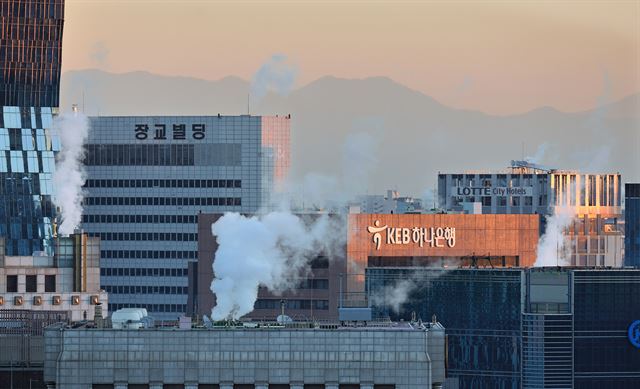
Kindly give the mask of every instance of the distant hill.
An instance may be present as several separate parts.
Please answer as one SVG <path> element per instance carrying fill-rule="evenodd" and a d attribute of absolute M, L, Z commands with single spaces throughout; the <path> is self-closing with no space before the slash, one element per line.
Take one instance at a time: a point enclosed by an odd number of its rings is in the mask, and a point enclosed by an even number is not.
<path fill-rule="evenodd" d="M 357 187 L 357 192 L 381 193 L 388 188 L 397 188 L 403 194 L 418 195 L 435 186 L 437 172 L 455 172 L 474 169 L 496 169 L 506 167 L 512 159 L 521 159 L 524 143 L 525 155 L 533 155 L 541 144 L 545 144 L 547 151 L 539 162 L 552 167 L 596 171 L 620 171 L 624 181 L 640 182 L 640 95 L 630 96 L 618 102 L 589 111 L 568 114 L 548 107 L 513 116 L 493 116 L 474 111 L 456 109 L 442 105 L 433 98 L 383 77 L 360 79 L 343 79 L 327 76 L 293 91 L 287 96 L 268 95 L 259 102 L 251 101 L 251 114 L 292 114 L 292 164 L 294 181 L 299 182 L 311 172 L 335 178 L 349 186 L 343 172 L 352 164 L 367 163 L 359 178 L 363 180 Z M 248 82 L 236 77 L 227 77 L 215 82 L 184 77 L 169 77 L 140 72 L 113 74 L 95 70 L 67 72 L 62 76 L 62 109 L 74 103 L 82 104 L 84 94 L 85 112 L 89 115 L 157 115 L 242 114 L 247 113 Z M 367 132 L 373 141 L 348 146 L 366 157 L 354 160 L 342 157 L 345 142 L 358 142 L 360 138 L 351 135 Z"/>

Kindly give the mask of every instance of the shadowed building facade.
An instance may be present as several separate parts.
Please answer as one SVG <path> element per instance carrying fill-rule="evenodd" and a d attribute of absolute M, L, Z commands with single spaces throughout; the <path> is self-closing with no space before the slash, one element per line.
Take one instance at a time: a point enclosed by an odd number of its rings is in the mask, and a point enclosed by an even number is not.
<path fill-rule="evenodd" d="M 394 320 L 409 320 L 414 315 L 425 320 L 434 315 L 447 328 L 449 376 L 459 382 L 460 388 L 495 389 L 556 389 L 635 388 L 640 378 L 640 340 L 631 336 L 634 323 L 640 319 L 640 304 L 637 299 L 640 288 L 640 271 L 623 269 L 543 268 L 479 269 L 442 269 L 409 267 L 368 268 L 366 272 L 367 293 L 375 318 L 388 317 Z M 398 299 L 397 288 L 408 283 L 404 299 Z"/>
<path fill-rule="evenodd" d="M 281 313 L 281 301 L 285 304 L 285 314 L 296 320 L 310 320 L 314 319 L 337 320 L 340 275 L 346 273 L 346 263 L 344 248 L 341 253 L 336 253 L 331 257 L 319 252 L 309 263 L 309 272 L 302 275 L 292 284 L 296 285 L 294 289 L 277 294 L 263 287 L 259 288 L 257 301 L 254 306 L 254 311 L 245 316 L 246 318 L 273 320 Z M 213 265 L 218 244 L 212 233 L 212 225 L 224 214 L 207 214 L 203 213 L 198 216 L 198 262 L 190 264 L 189 273 L 189 293 L 188 312 L 200 315 L 210 315 L 216 300 L 210 288 L 214 278 Z M 310 221 L 318 217 L 318 214 L 300 214 L 303 220 Z"/>
<path fill-rule="evenodd" d="M 624 264 L 627 266 L 640 267 L 640 183 L 627 183 L 625 186 L 625 259 Z"/>

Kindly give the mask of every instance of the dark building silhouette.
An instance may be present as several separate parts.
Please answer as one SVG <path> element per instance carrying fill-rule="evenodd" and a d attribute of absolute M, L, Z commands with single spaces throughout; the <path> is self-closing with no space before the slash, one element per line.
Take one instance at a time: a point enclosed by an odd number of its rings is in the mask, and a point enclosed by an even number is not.
<path fill-rule="evenodd" d="M 624 264 L 627 266 L 640 267 L 640 183 L 627 183 L 625 186 L 625 259 Z"/>
<path fill-rule="evenodd" d="M 460 388 L 494 389 L 573 388 L 588 389 L 609 387 L 614 388 L 635 388 L 640 380 L 640 340 L 633 329 L 640 317 L 640 303 L 637 299 L 640 289 L 640 271 L 617 269 L 540 268 L 522 269 L 456 269 L 369 267 L 366 271 L 366 283 L 374 317 L 389 317 L 394 320 L 418 318 L 429 321 L 433 314 L 445 326 L 448 340 L 448 376 L 459 384 Z M 406 299 L 399 291 L 406 290 Z"/>

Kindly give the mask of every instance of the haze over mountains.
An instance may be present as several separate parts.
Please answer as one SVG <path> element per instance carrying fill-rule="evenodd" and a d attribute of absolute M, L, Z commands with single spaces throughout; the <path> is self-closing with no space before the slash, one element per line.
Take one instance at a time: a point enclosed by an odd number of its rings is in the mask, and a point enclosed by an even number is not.
<path fill-rule="evenodd" d="M 624 182 L 640 181 L 640 93 L 586 112 L 566 113 L 547 107 L 512 116 L 492 116 L 480 112 L 456 109 L 442 105 L 433 98 L 383 77 L 360 79 L 342 79 L 326 76 L 283 96 L 269 94 L 260 101 L 251 101 L 250 112 L 256 115 L 292 114 L 292 175 L 295 190 L 309 192 L 322 185 L 325 191 L 345 191 L 349 193 L 382 193 L 391 187 L 404 194 L 421 196 L 436 185 L 437 172 L 460 172 L 468 170 L 505 168 L 513 160 L 523 156 L 541 156 L 538 162 L 551 167 L 599 172 L 621 172 Z M 66 72 L 62 77 L 61 94 L 62 110 L 77 102 L 87 115 L 187 115 L 246 114 L 250 83 L 234 76 L 215 81 L 200 80 L 195 78 L 162 76 L 141 72 L 114 74 L 96 70 Z"/>

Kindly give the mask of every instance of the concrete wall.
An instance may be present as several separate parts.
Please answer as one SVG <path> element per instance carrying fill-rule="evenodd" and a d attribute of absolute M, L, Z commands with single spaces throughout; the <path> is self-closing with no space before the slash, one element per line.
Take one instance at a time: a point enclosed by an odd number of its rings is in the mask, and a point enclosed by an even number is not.
<path fill-rule="evenodd" d="M 45 382 L 57 381 L 57 388 L 79 389 L 95 383 L 114 384 L 125 389 L 127 384 L 185 384 L 188 389 L 198 384 L 219 384 L 223 388 L 236 384 L 255 384 L 259 386 L 271 384 L 289 384 L 300 387 L 304 384 L 324 384 L 335 387 L 340 384 L 359 384 L 365 388 L 377 384 L 395 384 L 396 388 L 431 388 L 431 361 L 428 354 L 429 331 L 439 332 L 444 330 L 377 329 L 373 328 L 328 330 L 320 329 L 262 329 L 164 330 L 159 329 L 133 330 L 58 329 L 51 327 L 45 331 Z M 444 354 L 444 336 L 432 346 L 442 349 L 438 353 L 433 349 L 434 357 L 442 358 Z M 445 363 L 440 359 L 439 367 Z"/>

